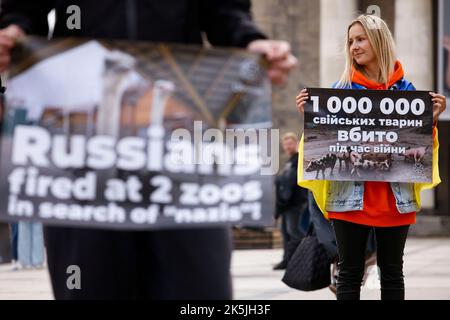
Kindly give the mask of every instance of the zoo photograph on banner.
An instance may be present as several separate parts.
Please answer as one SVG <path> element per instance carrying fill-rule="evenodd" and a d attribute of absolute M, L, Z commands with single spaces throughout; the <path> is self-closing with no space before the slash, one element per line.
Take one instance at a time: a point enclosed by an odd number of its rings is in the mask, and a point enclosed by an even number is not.
<path fill-rule="evenodd" d="M 271 86 L 262 56 L 235 49 L 207 49 L 191 46 L 82 39 L 47 40 L 39 37 L 28 37 L 14 52 L 3 115 L 0 145 L 0 221 L 35 220 L 54 225 L 120 229 L 196 228 L 203 225 L 267 226 L 272 224 L 273 190 L 272 143 L 278 148 L 278 137 L 271 140 Z"/>
<path fill-rule="evenodd" d="M 322 89 L 308 88 L 310 98 L 305 106 L 303 176 L 303 180 L 360 181 L 412 182 L 432 182 L 432 149 L 433 142 L 432 131 L 433 119 L 431 98 L 428 92 L 422 91 L 366 90 Z"/>

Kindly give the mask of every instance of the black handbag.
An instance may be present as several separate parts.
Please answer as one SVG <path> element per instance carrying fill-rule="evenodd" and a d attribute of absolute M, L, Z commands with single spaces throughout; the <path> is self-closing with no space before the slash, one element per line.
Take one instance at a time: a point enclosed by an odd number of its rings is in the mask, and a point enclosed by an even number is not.
<path fill-rule="evenodd" d="M 319 243 L 317 237 L 311 233 L 303 239 L 298 246 L 295 252 L 289 261 L 282 280 L 285 284 L 292 288 L 303 291 L 312 291 L 321 289 L 329 286 L 331 282 L 330 268 L 331 266 L 331 260 L 322 244 Z"/>

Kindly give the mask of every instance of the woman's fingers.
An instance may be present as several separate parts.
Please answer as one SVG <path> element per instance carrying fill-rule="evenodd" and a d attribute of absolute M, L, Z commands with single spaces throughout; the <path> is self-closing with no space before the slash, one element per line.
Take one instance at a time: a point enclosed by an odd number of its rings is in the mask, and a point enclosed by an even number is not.
<path fill-rule="evenodd" d="M 438 103 L 434 103 L 433 105 L 433 109 L 434 111 L 438 111 L 439 113 L 443 113 L 441 112 L 445 111 L 445 109 L 443 105 L 442 104 L 437 102 Z"/>
<path fill-rule="evenodd" d="M 298 111 L 303 113 L 304 111 L 304 107 L 306 103 L 306 101 L 301 101 L 296 104 L 297 108 Z"/>
<path fill-rule="evenodd" d="M 303 93 L 299 95 L 296 97 L 296 99 L 307 98 L 310 96 L 306 93 Z"/>
<path fill-rule="evenodd" d="M 439 104 L 443 107 L 445 108 L 446 106 L 446 97 L 443 95 L 431 92 L 430 91 L 430 95 L 432 96 L 432 102 L 435 103 Z"/>
<path fill-rule="evenodd" d="M 306 89 L 302 89 L 299 94 L 298 96 L 302 95 L 307 94 L 307 89 L 305 88 Z"/>
<path fill-rule="evenodd" d="M 308 97 L 309 95 L 306 89 L 302 89 L 304 90 L 301 90 L 299 94 L 297 95 L 296 99 L 302 98 L 304 97 Z"/>
<path fill-rule="evenodd" d="M 297 106 L 299 104 L 306 104 L 307 100 L 308 99 L 300 99 L 296 101 Z"/>
<path fill-rule="evenodd" d="M 446 109 L 446 97 L 440 94 L 432 92 L 430 92 L 431 97 L 432 95 L 433 109 L 433 117 L 434 121 L 437 121 L 440 114 L 444 112 Z"/>
<path fill-rule="evenodd" d="M 304 107 L 306 103 L 309 98 L 309 93 L 308 95 L 307 89 L 302 89 L 296 98 L 296 106 L 298 111 L 303 113 L 304 111 Z"/>

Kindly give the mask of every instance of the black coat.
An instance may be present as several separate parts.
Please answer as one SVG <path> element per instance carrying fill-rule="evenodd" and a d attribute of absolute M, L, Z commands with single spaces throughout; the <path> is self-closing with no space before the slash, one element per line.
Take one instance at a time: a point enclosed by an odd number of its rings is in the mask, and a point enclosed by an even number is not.
<path fill-rule="evenodd" d="M 56 23 L 54 33 L 54 37 L 65 37 L 72 36 L 115 39 L 130 39 L 160 42 L 174 42 L 188 44 L 202 44 L 202 32 L 205 32 L 210 43 L 217 46 L 231 46 L 244 47 L 253 40 L 266 38 L 251 21 L 250 0 L 1 0 L 0 28 L 15 23 L 24 29 L 26 33 L 47 36 L 48 32 L 47 15 L 54 7 L 56 11 Z M 81 13 L 81 30 L 69 30 L 66 25 L 68 19 L 74 12 L 67 13 L 67 8 L 72 5 L 79 6 Z"/>
<path fill-rule="evenodd" d="M 299 215 L 301 212 L 301 208 L 305 206 L 307 202 L 307 190 L 298 186 L 297 181 L 298 153 L 295 153 L 286 164 L 282 172 L 276 177 L 276 207 L 275 218 L 277 218 L 285 212 L 293 210 L 298 211 Z"/>

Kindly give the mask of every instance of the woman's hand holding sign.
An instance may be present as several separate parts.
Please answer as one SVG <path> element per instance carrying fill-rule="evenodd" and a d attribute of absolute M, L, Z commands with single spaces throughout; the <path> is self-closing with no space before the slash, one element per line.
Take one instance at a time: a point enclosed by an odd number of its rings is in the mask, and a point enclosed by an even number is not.
<path fill-rule="evenodd" d="M 446 109 L 446 97 L 443 95 L 432 92 L 430 92 L 431 97 L 432 95 L 433 107 L 433 122 L 436 123 L 440 114 L 444 112 Z"/>
<path fill-rule="evenodd" d="M 304 107 L 306 103 L 309 98 L 309 95 L 306 88 L 302 90 L 301 90 L 300 94 L 296 97 L 296 103 L 298 112 L 303 113 L 304 113 Z"/>

